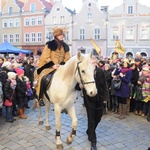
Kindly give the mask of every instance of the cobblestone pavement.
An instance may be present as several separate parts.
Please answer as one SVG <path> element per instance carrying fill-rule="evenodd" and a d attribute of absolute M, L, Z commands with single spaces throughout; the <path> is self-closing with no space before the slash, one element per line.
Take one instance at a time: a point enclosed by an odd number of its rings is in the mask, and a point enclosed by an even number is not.
<path fill-rule="evenodd" d="M 28 109 L 27 112 L 28 119 L 22 120 L 17 117 L 15 122 L 9 123 L 5 122 L 4 116 L 0 116 L 0 150 L 56 150 L 55 137 L 55 121 L 53 109 L 52 105 L 50 112 L 50 120 L 51 130 L 46 130 L 44 125 L 38 125 L 38 109 L 34 110 Z M 146 119 L 139 116 L 135 116 L 132 112 L 126 119 L 121 120 L 117 119 L 113 113 L 106 114 L 108 115 L 103 115 L 102 120 L 97 129 L 97 138 L 98 142 L 97 144 L 98 150 L 147 150 L 150 145 L 150 123 Z M 65 114 L 61 115 L 62 124 L 61 135 L 64 147 L 64 150 L 90 150 L 90 142 L 88 141 L 86 133 L 85 133 L 87 125 L 87 121 L 85 108 L 81 106 L 83 101 L 80 97 L 76 100 L 75 106 L 76 104 L 76 109 L 78 121 L 77 135 L 74 140 L 72 144 L 68 146 L 65 142 L 67 137 L 71 130 L 71 120 L 69 116 Z M 45 107 L 43 107 L 42 112 L 44 115 L 45 111 Z M 30 105 L 31 107 L 34 101 L 30 101 Z M 45 120 L 45 115 L 43 117 Z"/>

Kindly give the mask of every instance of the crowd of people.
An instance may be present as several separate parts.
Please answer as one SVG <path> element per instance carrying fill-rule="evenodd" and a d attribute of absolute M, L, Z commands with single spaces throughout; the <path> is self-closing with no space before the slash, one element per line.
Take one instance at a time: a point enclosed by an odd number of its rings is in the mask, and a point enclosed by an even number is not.
<path fill-rule="evenodd" d="M 37 58 L 35 62 L 35 58 L 32 56 L 27 57 L 22 55 L 23 54 L 19 54 L 16 58 L 8 57 L 0 57 L 0 76 L 1 90 L 0 88 L 1 93 L 0 97 L 1 103 L 3 103 L 0 110 L 0 114 L 2 114 L 2 107 L 5 106 L 6 110 L 6 121 L 12 123 L 14 120 L 15 122 L 14 116 L 19 116 L 19 118 L 24 119 L 28 118 L 27 117 L 25 114 L 25 112 L 26 108 L 30 108 L 28 105 L 29 100 L 32 99 L 33 99 L 33 91 L 32 87 L 33 87 L 34 76 L 34 72 L 36 68 L 36 63 L 38 60 Z M 6 104 L 5 100 L 8 100 L 9 104 Z"/>
<path fill-rule="evenodd" d="M 129 112 L 134 111 L 135 115 L 138 115 L 143 117 L 147 116 L 147 120 L 150 121 L 150 116 L 149 118 L 150 112 L 150 60 L 144 58 L 139 54 L 137 52 L 136 58 L 130 60 L 126 58 L 124 59 L 117 59 L 116 54 L 112 58 L 100 59 L 98 57 L 97 63 L 99 68 L 100 68 L 104 71 L 109 92 L 109 99 L 107 102 L 103 101 L 107 104 L 105 110 L 107 114 L 107 110 L 115 112 L 113 113 L 119 114 L 118 119 L 125 119 Z M 22 96 L 24 97 L 26 104 L 25 104 L 28 109 L 28 102 L 31 96 L 32 99 L 32 90 L 34 79 L 34 72 L 37 67 L 39 58 L 41 56 L 31 56 L 27 57 L 24 55 L 19 55 L 14 59 L 9 57 L 5 58 L 0 56 L 0 80 L 1 94 L 3 91 L 3 99 L 10 99 L 12 92 L 8 92 L 11 86 L 11 89 L 15 88 L 15 93 L 13 96 L 13 114 L 17 113 L 16 107 L 16 103 L 17 105 L 20 103 L 20 108 L 22 104 Z M 121 80 L 121 85 L 119 89 L 115 89 L 114 86 L 119 77 Z M 24 86 L 24 92 L 20 91 Z M 24 82 L 25 84 L 21 83 Z M 20 94 L 20 99 L 19 97 Z"/>
<path fill-rule="evenodd" d="M 103 89 L 104 90 L 102 81 L 105 79 L 108 93 L 109 97 L 106 96 L 102 97 L 102 94 L 99 94 L 100 103 L 103 102 L 104 104 L 103 112 L 106 113 L 109 111 L 116 113 L 116 117 L 121 120 L 126 118 L 130 112 L 134 112 L 134 114 L 142 117 L 146 117 L 149 122 L 150 120 L 150 60 L 143 58 L 138 52 L 135 58 L 133 59 L 124 58 L 124 59 L 117 58 L 117 55 L 115 54 L 110 58 L 100 59 L 98 56 L 94 61 L 96 68 L 101 70 L 97 71 L 102 75 L 96 77 L 97 82 L 97 86 L 100 90 Z M 7 57 L 8 58 L 0 57 L 0 107 L 6 108 L 6 121 L 11 123 L 15 121 L 14 116 L 18 116 L 22 119 L 26 119 L 27 117 L 25 113 L 26 108 L 30 108 L 28 105 L 29 100 L 34 99 L 33 89 L 34 85 L 34 72 L 38 67 L 40 55 L 35 56 L 33 55 L 27 56 L 20 54 L 15 58 Z M 87 106 L 90 99 L 86 97 L 86 93 L 83 89 L 84 93 L 84 103 L 86 107 L 89 122 L 87 132 L 90 141 L 94 140 L 94 144 L 96 140 L 95 130 L 97 125 L 101 120 L 102 112 L 100 111 L 100 115 L 98 121 L 92 126 L 94 127 L 93 132 L 89 132 L 91 128 L 91 124 L 93 123 L 93 119 L 90 120 L 90 114 L 94 112 L 88 108 L 91 108 Z M 13 103 L 11 106 L 6 106 L 5 103 L 6 99 Z M 105 77 L 101 77 L 104 72 Z M 101 85 L 99 88 L 98 84 L 99 82 Z M 97 109 L 95 113 L 97 117 Z M 97 92 L 99 93 L 103 93 L 105 92 Z M 95 104 L 92 105 L 95 107 Z M 2 109 L 0 109 L 1 111 L 2 114 Z"/>

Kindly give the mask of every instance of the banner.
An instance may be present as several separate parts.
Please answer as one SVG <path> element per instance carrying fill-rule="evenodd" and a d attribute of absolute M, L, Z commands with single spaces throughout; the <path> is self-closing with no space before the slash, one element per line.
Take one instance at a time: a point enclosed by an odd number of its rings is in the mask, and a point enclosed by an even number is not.
<path fill-rule="evenodd" d="M 91 38 L 91 41 L 94 48 L 99 56 L 100 56 L 101 50 L 101 48 L 96 45 L 95 41 Z"/>
<path fill-rule="evenodd" d="M 115 52 L 117 52 L 121 54 L 124 54 L 125 50 L 118 40 L 116 40 L 115 47 Z"/>

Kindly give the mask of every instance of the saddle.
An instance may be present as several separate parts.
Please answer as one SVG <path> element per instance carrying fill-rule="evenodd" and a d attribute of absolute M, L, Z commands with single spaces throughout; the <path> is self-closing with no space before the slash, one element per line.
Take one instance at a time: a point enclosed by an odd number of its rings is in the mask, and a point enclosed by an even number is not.
<path fill-rule="evenodd" d="M 46 90 L 50 87 L 53 75 L 55 71 L 52 71 L 52 72 L 44 76 L 41 81 L 40 89 L 39 98 L 39 102 L 40 106 L 44 106 L 43 97 L 44 94 L 45 96 L 50 103 L 50 99 L 46 91 L 48 91 Z"/>

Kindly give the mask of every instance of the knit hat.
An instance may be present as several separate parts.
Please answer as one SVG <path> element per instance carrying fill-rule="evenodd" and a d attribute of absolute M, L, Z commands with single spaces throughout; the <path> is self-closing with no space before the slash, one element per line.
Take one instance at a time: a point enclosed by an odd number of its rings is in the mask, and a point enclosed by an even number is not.
<path fill-rule="evenodd" d="M 150 72 L 150 70 L 148 66 L 145 66 L 141 69 L 144 71 Z"/>
<path fill-rule="evenodd" d="M 24 70 L 19 68 L 15 68 L 15 70 L 18 76 L 19 75 L 20 75 L 24 73 Z"/>
<path fill-rule="evenodd" d="M 12 64 L 10 63 L 12 62 L 7 61 L 3 63 L 2 66 L 3 67 L 9 68 Z"/>
<path fill-rule="evenodd" d="M 64 35 L 64 32 L 62 28 L 55 28 L 53 34 L 54 37 L 61 35 Z"/>
<path fill-rule="evenodd" d="M 8 75 L 8 79 L 12 79 L 16 77 L 18 75 L 16 73 L 12 72 L 8 72 L 7 75 Z"/>

